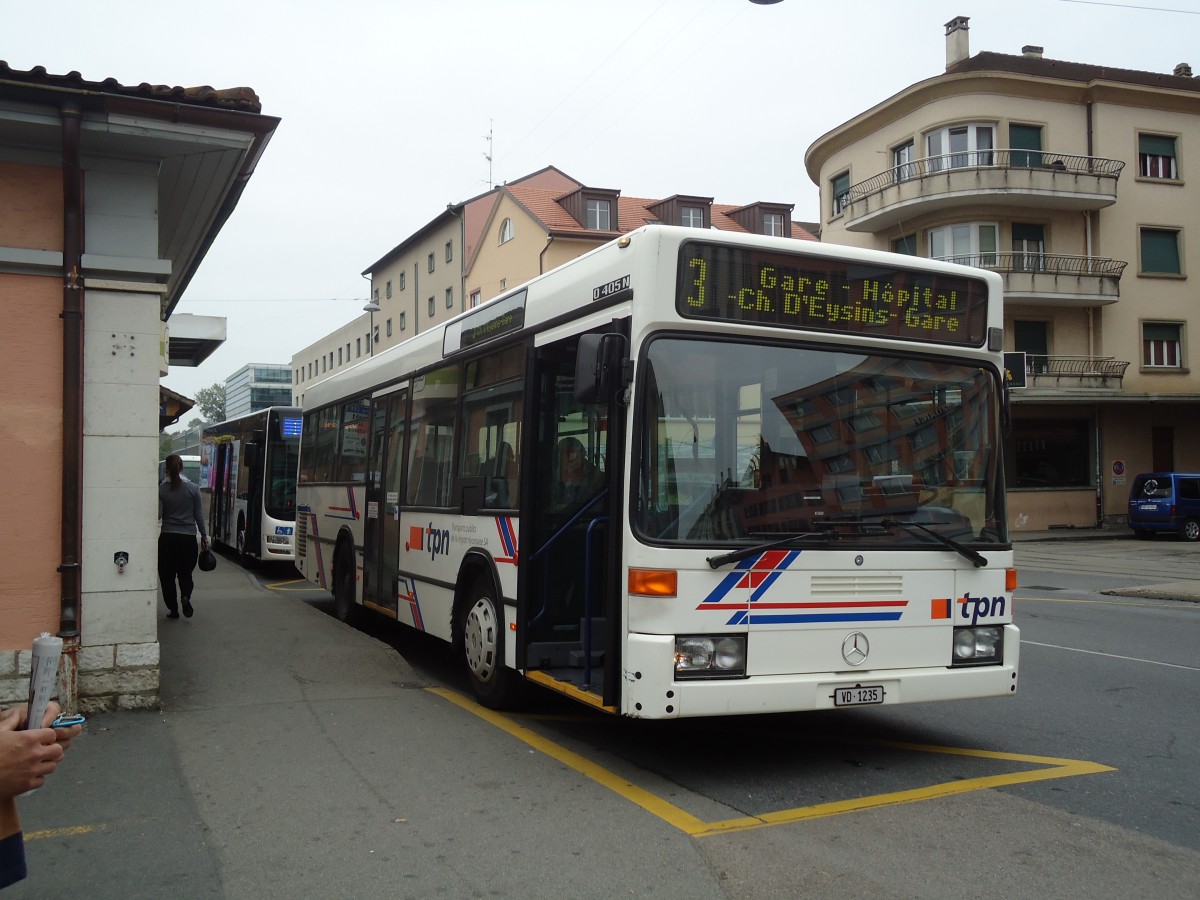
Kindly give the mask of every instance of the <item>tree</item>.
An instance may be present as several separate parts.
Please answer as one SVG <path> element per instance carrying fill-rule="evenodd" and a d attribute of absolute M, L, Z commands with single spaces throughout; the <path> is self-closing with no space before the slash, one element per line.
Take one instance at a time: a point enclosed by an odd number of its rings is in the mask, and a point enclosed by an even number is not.
<path fill-rule="evenodd" d="M 224 384 L 216 383 L 211 386 L 197 391 L 195 397 L 195 408 L 204 418 L 207 423 L 217 423 L 225 420 L 226 394 Z"/>

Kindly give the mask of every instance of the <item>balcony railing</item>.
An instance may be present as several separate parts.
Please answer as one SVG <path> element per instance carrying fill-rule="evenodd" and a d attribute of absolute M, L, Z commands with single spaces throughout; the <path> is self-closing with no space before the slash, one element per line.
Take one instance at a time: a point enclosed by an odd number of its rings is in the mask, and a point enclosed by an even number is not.
<path fill-rule="evenodd" d="M 915 160 L 897 165 L 849 188 L 847 202 L 851 204 L 893 185 L 912 180 L 964 169 L 1045 170 L 1055 173 L 1119 178 L 1125 164 L 1120 160 L 1031 150 L 994 149 L 965 151 Z"/>
<path fill-rule="evenodd" d="M 1095 276 L 1119 279 L 1128 263 L 1109 258 L 1026 252 L 1006 252 L 940 257 L 941 260 L 988 269 L 1002 274 L 1021 273 L 1079 276 Z"/>
<path fill-rule="evenodd" d="M 1030 150 L 996 149 L 958 152 L 900 163 L 835 195 L 834 212 L 843 215 L 847 231 L 880 233 L 902 225 L 917 215 L 926 215 L 983 204 L 1025 211 L 1033 208 L 1069 212 L 1101 209 L 1116 202 L 1116 185 L 1125 164 L 1120 160 Z"/>
<path fill-rule="evenodd" d="M 1023 251 L 1019 252 L 987 253 L 942 257 L 943 260 L 987 269 L 1003 274 L 1005 297 L 1012 301 L 1048 302 L 1058 305 L 1088 307 L 1105 305 L 1117 302 L 1120 296 L 1120 280 L 1128 262 L 1103 257 L 1068 255 Z"/>
<path fill-rule="evenodd" d="M 1124 374 L 1131 362 L 1107 357 L 1045 355 L 1038 354 L 1026 354 L 1026 382 L 1028 388 L 1052 389 L 1057 388 L 1121 388 Z"/>

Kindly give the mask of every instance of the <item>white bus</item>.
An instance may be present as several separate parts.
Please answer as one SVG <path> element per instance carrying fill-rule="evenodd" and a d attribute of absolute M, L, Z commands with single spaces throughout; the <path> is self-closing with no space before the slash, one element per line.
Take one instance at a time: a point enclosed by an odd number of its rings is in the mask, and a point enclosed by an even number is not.
<path fill-rule="evenodd" d="M 450 642 L 463 654 L 475 692 L 486 706 L 504 706 L 526 679 L 615 714 L 651 718 L 775 712 L 1007 695 L 1016 691 L 1019 632 L 1013 624 L 1014 573 L 1005 513 L 1001 280 L 996 274 L 936 261 L 797 240 L 647 225 L 308 389 L 298 490 L 297 568 L 333 593 L 342 618 L 363 607 Z"/>
<path fill-rule="evenodd" d="M 203 426 L 201 434 L 201 464 L 200 483 L 211 540 L 236 550 L 243 561 L 252 559 L 291 562 L 295 560 L 296 481 L 302 422 L 301 410 L 297 407 L 270 407 L 217 424 Z"/>

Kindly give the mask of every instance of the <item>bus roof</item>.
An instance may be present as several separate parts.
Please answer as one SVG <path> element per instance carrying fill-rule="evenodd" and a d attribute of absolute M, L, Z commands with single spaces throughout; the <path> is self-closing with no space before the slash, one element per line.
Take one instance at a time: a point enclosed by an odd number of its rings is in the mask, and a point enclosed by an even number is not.
<path fill-rule="evenodd" d="M 685 241 L 699 239 L 706 242 L 767 249 L 802 256 L 843 260 L 884 267 L 896 267 L 897 253 L 780 237 L 690 227 L 650 224 L 616 238 L 443 323 L 362 360 L 305 389 L 303 407 L 306 412 L 401 381 L 410 374 L 435 365 L 453 352 L 444 352 L 448 334 L 457 335 L 463 331 L 463 323 L 486 309 L 493 309 L 525 293 L 524 322 L 506 338 L 537 329 L 542 324 L 575 311 L 586 316 L 585 308 L 595 295 L 587 291 L 605 287 L 616 273 L 629 276 L 637 267 L 642 280 L 632 278 L 631 287 L 638 290 L 654 272 L 653 262 L 664 257 L 670 261 L 672 279 L 677 251 Z M 996 273 L 939 260 L 913 257 L 910 263 L 926 271 L 986 279 L 994 296 L 1003 284 Z M 989 309 L 989 316 L 1001 314 Z"/>

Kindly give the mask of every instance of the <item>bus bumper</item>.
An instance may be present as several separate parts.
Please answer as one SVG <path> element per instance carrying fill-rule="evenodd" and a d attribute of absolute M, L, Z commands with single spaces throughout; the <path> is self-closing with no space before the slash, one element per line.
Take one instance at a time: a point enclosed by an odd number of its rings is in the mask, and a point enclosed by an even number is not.
<path fill-rule="evenodd" d="M 762 675 L 726 680 L 675 680 L 673 673 L 674 635 L 631 634 L 627 646 L 624 675 L 626 688 L 621 711 L 626 716 L 655 719 L 723 715 L 778 713 L 838 708 L 838 689 L 880 686 L 881 705 L 1008 696 L 1016 692 L 1019 651 L 1019 629 L 1011 624 L 1004 626 L 1004 658 L 1000 665 L 954 668 L 947 666 L 904 669 L 897 668 L 856 671 Z"/>

